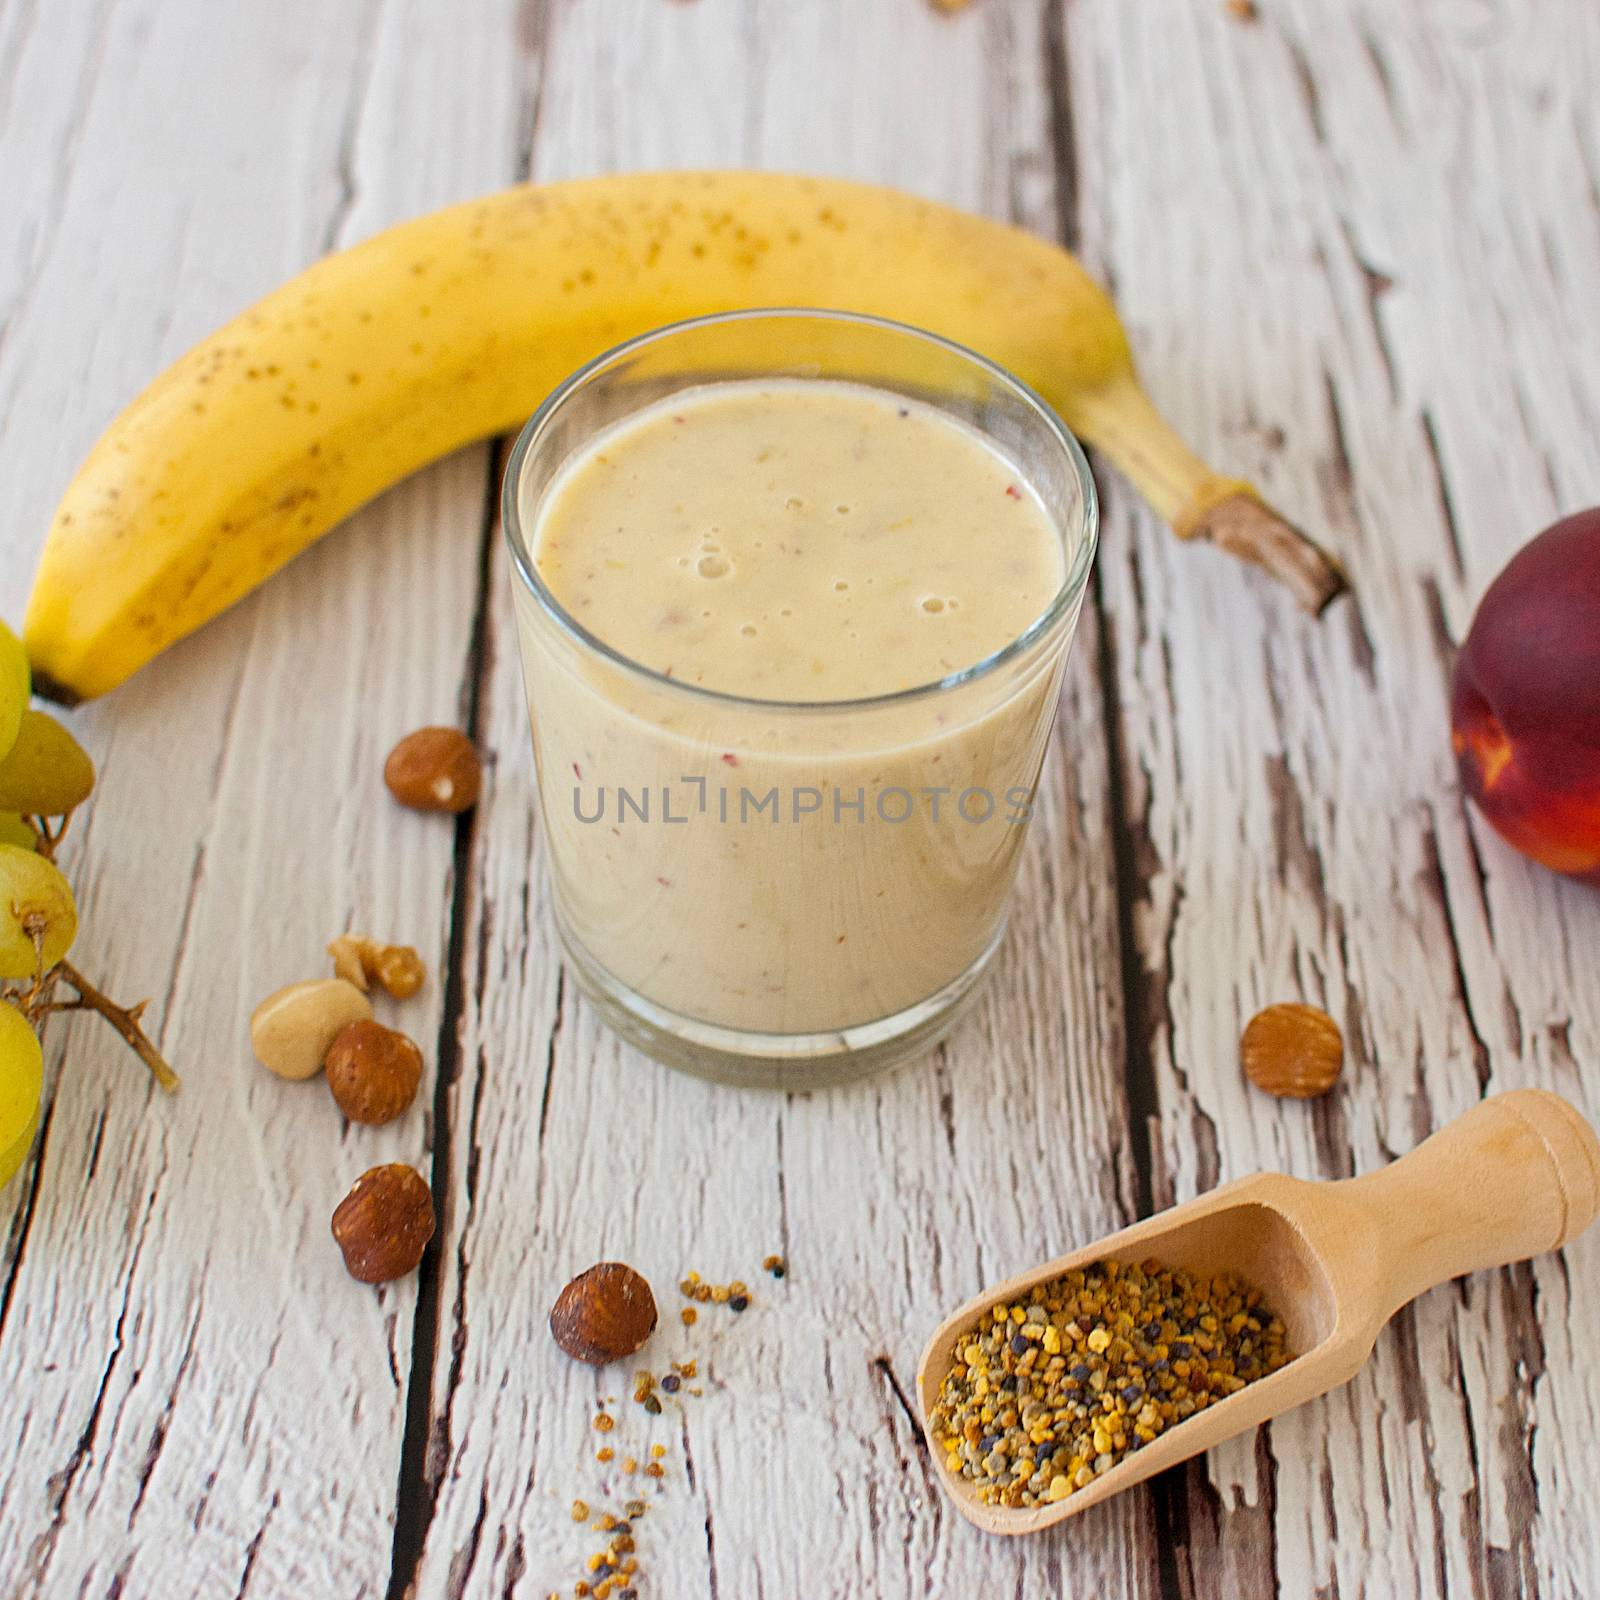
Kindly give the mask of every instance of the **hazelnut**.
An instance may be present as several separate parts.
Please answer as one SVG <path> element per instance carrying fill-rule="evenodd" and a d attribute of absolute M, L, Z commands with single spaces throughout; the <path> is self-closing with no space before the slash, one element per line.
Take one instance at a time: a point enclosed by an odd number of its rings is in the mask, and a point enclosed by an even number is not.
<path fill-rule="evenodd" d="M 396 1163 L 373 1167 L 359 1178 L 333 1213 L 331 1227 L 352 1278 L 374 1285 L 397 1278 L 416 1268 L 435 1230 L 435 1214 L 429 1185 L 418 1172 L 407 1165 Z"/>
<path fill-rule="evenodd" d="M 345 1026 L 334 1039 L 324 1062 L 329 1089 L 343 1112 L 354 1122 L 377 1125 L 389 1122 L 405 1111 L 416 1095 L 423 1071 L 423 1058 L 417 1045 L 408 1037 L 369 1018 L 356 1020 Z"/>
<path fill-rule="evenodd" d="M 552 1334 L 559 1347 L 572 1358 L 598 1367 L 634 1354 L 645 1342 L 657 1324 L 657 1307 L 648 1282 L 632 1268 L 617 1262 L 603 1262 L 592 1267 L 569 1282 L 559 1295 L 549 1317 Z"/>
<path fill-rule="evenodd" d="M 279 1077 L 296 1080 L 307 1079 L 319 1071 L 335 1037 L 347 1023 L 372 1016 L 372 1006 L 360 989 L 340 977 L 291 984 L 270 995 L 257 1006 L 250 1020 L 251 1047 L 260 1062 Z"/>
<path fill-rule="evenodd" d="M 418 810 L 453 813 L 465 811 L 477 802 L 481 785 L 481 762 L 476 750 L 465 734 L 454 728 L 431 725 L 409 734 L 392 749 L 385 763 L 384 780 L 394 797 L 402 804 Z"/>

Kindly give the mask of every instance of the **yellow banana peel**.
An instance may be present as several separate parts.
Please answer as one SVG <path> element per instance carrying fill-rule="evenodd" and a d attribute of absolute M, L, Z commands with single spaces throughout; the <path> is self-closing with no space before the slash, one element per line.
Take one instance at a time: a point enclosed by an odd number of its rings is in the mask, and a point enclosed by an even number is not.
<path fill-rule="evenodd" d="M 48 534 L 26 615 L 25 638 L 39 691 L 70 702 L 102 694 L 247 593 L 382 489 L 456 447 L 517 427 L 564 375 L 622 339 L 688 316 L 736 308 L 807 305 L 877 314 L 921 326 L 972 347 L 1030 382 L 1080 436 L 1106 452 L 1182 537 L 1207 537 L 1274 572 L 1314 612 L 1343 587 L 1337 564 L 1264 504 L 1247 483 L 1211 472 L 1173 433 L 1138 386 L 1126 337 L 1111 301 L 1069 253 L 1024 232 L 888 189 L 841 181 L 732 171 L 636 174 L 512 189 L 422 217 L 318 262 L 195 347 L 156 380 L 110 425 L 69 486 Z"/>

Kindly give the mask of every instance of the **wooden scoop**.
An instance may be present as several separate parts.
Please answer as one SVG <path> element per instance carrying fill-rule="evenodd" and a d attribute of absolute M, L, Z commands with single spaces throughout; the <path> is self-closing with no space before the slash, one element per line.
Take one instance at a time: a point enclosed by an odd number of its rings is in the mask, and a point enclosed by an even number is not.
<path fill-rule="evenodd" d="M 1585 1230 L 1600 1211 L 1600 1140 L 1581 1114 L 1562 1098 L 1542 1090 L 1519 1090 L 1488 1098 L 1394 1164 L 1358 1179 L 1315 1183 L 1266 1172 L 1243 1178 L 998 1285 L 963 1306 L 939 1327 L 923 1354 L 917 1382 L 925 1429 L 958 1340 L 1000 1301 L 1026 1300 L 1032 1290 L 1067 1271 L 1109 1258 L 1134 1263 L 1149 1258 L 1205 1276 L 1231 1270 L 1256 1286 L 1285 1324 L 1291 1350 L 1303 1352 L 1282 1368 L 1178 1423 L 1061 1501 L 1016 1509 L 982 1503 L 969 1483 L 946 1467 L 946 1450 L 929 1432 L 932 1461 L 943 1486 L 967 1518 L 988 1532 L 1011 1535 L 1037 1532 L 1348 1381 L 1366 1361 L 1383 1326 L 1397 1310 L 1425 1290 L 1462 1274 L 1516 1262 L 1563 1245 Z"/>

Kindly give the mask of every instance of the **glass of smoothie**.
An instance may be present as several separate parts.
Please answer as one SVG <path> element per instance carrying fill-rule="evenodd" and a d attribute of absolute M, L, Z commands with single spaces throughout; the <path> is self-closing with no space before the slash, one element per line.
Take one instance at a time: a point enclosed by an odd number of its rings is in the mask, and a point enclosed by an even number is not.
<path fill-rule="evenodd" d="M 828 311 L 730 312 L 668 327 L 615 348 L 558 387 L 521 433 L 510 459 L 503 493 L 552 903 L 571 974 L 616 1031 L 666 1063 L 724 1082 L 806 1089 L 893 1065 L 938 1038 L 975 994 L 997 950 L 1097 535 L 1095 491 L 1082 450 L 1046 404 L 1002 369 L 940 337 L 881 320 Z"/>

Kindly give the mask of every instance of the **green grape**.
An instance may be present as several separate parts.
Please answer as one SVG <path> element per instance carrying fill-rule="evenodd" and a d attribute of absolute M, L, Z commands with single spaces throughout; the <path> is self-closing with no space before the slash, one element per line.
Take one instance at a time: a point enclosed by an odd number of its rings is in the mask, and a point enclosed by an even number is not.
<path fill-rule="evenodd" d="M 31 692 L 31 673 L 24 647 L 4 622 L 0 620 L 0 755 L 9 750 L 17 737 L 23 713 L 28 706 Z"/>
<path fill-rule="evenodd" d="M 35 928 L 42 934 L 43 966 L 48 969 L 60 961 L 70 947 L 76 932 L 77 918 L 75 902 L 68 882 L 52 863 L 39 854 L 8 844 L 0 844 L 0 978 L 20 979 L 33 977 L 40 963 L 33 936 Z"/>
<path fill-rule="evenodd" d="M 42 1084 L 42 1055 L 38 1038 L 24 1016 L 11 1004 L 0 1002 L 0 1187 L 9 1181 L 24 1161 L 37 1128 Z"/>
<path fill-rule="evenodd" d="M 88 797 L 96 778 L 92 762 L 68 730 L 48 714 L 28 709 L 22 715 L 14 744 L 0 762 L 0 810 L 43 816 L 57 816 L 70 811 Z"/>
<path fill-rule="evenodd" d="M 11 845 L 31 851 L 37 849 L 38 837 L 32 826 L 18 814 L 0 812 L 0 843 Z"/>

